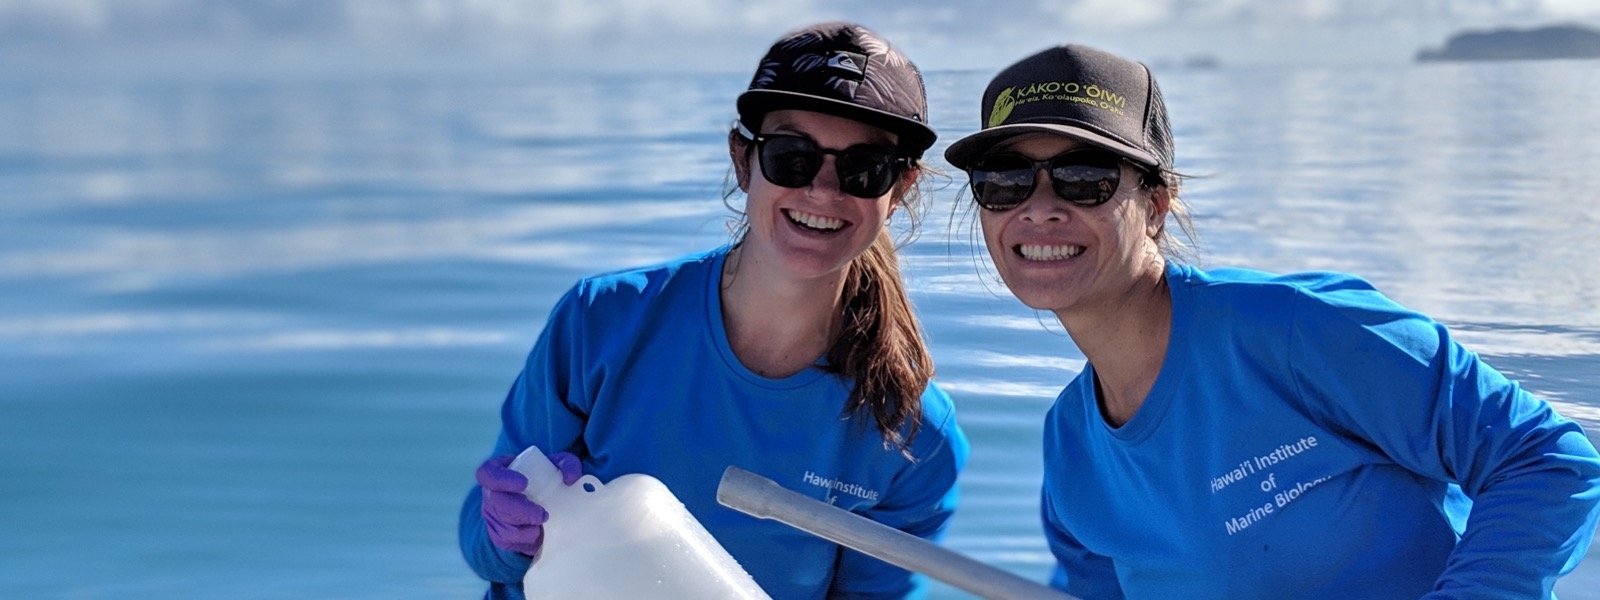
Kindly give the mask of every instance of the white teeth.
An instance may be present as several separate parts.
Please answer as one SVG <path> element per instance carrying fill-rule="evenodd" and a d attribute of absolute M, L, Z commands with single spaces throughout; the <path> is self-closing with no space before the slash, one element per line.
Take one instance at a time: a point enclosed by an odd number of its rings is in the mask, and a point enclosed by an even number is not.
<path fill-rule="evenodd" d="M 792 210 L 787 210 L 784 214 L 792 221 L 812 229 L 831 231 L 844 227 L 845 222 L 841 219 L 828 217 Z"/>
<path fill-rule="evenodd" d="M 1029 260 L 1049 261 L 1066 259 L 1077 255 L 1083 252 L 1085 248 L 1081 246 L 1050 246 L 1031 244 L 1020 245 L 1018 249 L 1023 257 Z"/>

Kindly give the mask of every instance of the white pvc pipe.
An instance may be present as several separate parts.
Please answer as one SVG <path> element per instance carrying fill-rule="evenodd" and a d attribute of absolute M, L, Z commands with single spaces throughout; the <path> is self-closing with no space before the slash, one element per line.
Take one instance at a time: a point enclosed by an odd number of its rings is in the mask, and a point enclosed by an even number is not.
<path fill-rule="evenodd" d="M 752 516 L 778 521 L 908 570 L 918 572 L 984 598 L 998 600 L 1076 600 L 1071 596 L 993 566 L 975 560 L 915 536 L 783 488 L 771 480 L 730 465 L 724 472 L 716 495 L 719 503 Z"/>

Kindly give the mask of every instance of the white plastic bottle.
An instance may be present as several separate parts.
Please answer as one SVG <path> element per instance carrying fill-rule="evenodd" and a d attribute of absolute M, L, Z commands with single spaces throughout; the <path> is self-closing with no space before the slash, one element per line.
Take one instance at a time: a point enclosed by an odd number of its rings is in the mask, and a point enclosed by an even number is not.
<path fill-rule="evenodd" d="M 542 551 L 523 579 L 525 593 L 529 599 L 628 599 L 695 600 L 736 599 L 769 600 L 768 596 L 658 479 L 644 474 L 621 475 L 605 485 L 592 475 L 585 475 L 571 486 L 564 486 L 560 472 L 537 447 L 529 447 L 509 465 L 530 480 L 524 495 L 547 510 Z"/>

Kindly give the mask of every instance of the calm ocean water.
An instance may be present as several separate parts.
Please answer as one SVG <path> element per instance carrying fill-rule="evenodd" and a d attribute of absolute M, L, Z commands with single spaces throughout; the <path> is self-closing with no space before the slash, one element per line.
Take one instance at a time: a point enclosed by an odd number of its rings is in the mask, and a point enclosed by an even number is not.
<path fill-rule="evenodd" d="M 745 76 L 635 76 L 589 78 L 85 81 L 0 78 L 0 594 L 10 598 L 471 598 L 482 591 L 455 548 L 456 509 L 496 431 L 498 403 L 557 295 L 582 274 L 664 259 L 726 242 L 724 131 Z M 1176 122 L 1180 170 L 1199 176 L 1188 184 L 1204 263 L 1276 270 L 1339 269 L 1365 275 L 1392 296 L 1451 325 L 1463 341 L 1590 429 L 1600 433 L 1600 203 L 1592 173 L 1600 172 L 1600 71 L 1592 61 L 1321 69 L 1227 69 L 1160 72 Z M 1012 300 L 989 266 L 955 180 L 933 194 L 923 233 L 904 253 L 908 276 L 940 369 L 974 447 L 949 545 L 1037 580 L 1051 563 L 1036 524 L 1039 423 L 1055 393 L 1081 368 L 1082 358 L 1056 324 Z M 988 73 L 930 73 L 930 106 L 944 145 L 977 127 L 976 100 Z M 1600 557 L 1560 584 L 1563 598 L 1600 598 Z"/>

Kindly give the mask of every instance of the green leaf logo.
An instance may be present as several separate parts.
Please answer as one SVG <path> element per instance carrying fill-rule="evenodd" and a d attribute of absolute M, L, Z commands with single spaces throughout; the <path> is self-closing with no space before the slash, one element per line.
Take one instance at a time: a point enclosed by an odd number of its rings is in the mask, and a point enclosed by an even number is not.
<path fill-rule="evenodd" d="M 987 127 L 994 127 L 1003 123 L 1015 107 L 1015 99 L 1011 96 L 1015 87 L 1008 87 L 999 94 L 994 103 L 991 109 L 991 113 L 988 120 Z"/>

